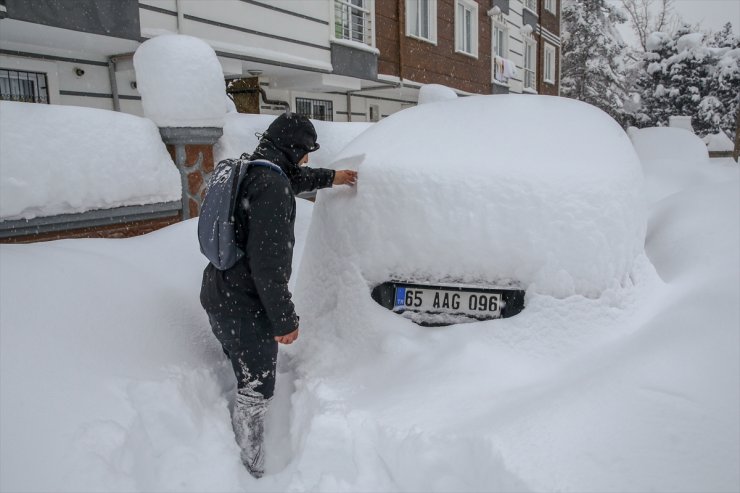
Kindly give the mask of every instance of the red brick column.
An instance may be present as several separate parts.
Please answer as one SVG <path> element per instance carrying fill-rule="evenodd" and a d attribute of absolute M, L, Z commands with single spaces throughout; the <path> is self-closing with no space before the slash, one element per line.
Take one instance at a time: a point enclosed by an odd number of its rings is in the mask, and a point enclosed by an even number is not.
<path fill-rule="evenodd" d="M 213 146 L 222 134 L 222 129 L 213 127 L 201 128 L 179 127 L 160 128 L 160 132 L 169 152 L 180 172 L 182 185 L 182 218 L 186 219 L 198 216 L 204 193 L 205 186 L 214 168 L 214 161 Z"/>

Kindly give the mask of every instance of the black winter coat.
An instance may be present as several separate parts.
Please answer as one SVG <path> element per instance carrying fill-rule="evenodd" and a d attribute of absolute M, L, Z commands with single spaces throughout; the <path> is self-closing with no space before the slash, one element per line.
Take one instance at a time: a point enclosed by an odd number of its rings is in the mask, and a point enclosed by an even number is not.
<path fill-rule="evenodd" d="M 271 322 L 273 336 L 281 336 L 294 331 L 300 323 L 287 285 L 291 274 L 296 208 L 295 194 L 332 186 L 335 172 L 329 169 L 300 167 L 290 161 L 284 153 L 274 149 L 266 149 L 260 146 L 251 159 L 266 159 L 280 166 L 290 180 L 270 168 L 255 166 L 250 168 L 240 190 L 236 222 L 237 240 L 246 255 L 230 269 L 221 272 L 209 263 L 204 272 L 200 296 L 201 304 L 208 313 L 229 317 L 249 316 L 264 311 Z"/>

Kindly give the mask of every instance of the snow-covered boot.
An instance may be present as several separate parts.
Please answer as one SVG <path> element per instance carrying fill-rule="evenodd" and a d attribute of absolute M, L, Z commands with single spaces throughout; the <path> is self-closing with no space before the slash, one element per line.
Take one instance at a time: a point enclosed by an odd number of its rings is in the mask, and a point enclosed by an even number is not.
<path fill-rule="evenodd" d="M 264 421 L 270 398 L 266 399 L 259 393 L 247 387 L 238 389 L 232 419 L 236 440 L 241 449 L 241 460 L 252 476 L 256 478 L 262 477 L 264 473 L 264 456 L 263 451 Z"/>

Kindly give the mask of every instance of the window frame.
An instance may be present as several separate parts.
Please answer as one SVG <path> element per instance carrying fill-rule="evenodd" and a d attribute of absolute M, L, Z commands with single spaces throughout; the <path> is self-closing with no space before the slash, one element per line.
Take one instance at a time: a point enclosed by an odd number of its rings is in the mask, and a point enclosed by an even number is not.
<path fill-rule="evenodd" d="M 544 47 L 543 74 L 543 78 L 544 82 L 550 84 L 555 85 L 556 63 L 556 57 L 557 51 L 556 47 L 546 42 L 544 43 Z M 550 55 L 550 58 L 548 62 L 548 55 Z"/>
<path fill-rule="evenodd" d="M 535 14 L 537 14 L 537 0 L 522 0 L 523 2 L 523 8 L 524 8 L 530 11 Z"/>
<path fill-rule="evenodd" d="M 523 80 L 522 78 L 523 89 L 526 91 L 536 92 L 537 80 L 536 81 L 537 71 L 537 44 L 535 40 L 527 36 L 524 40 Z M 527 85 L 528 78 L 531 78 L 531 86 Z M 530 64 L 527 63 L 529 58 Z"/>
<path fill-rule="evenodd" d="M 553 14 L 556 14 L 556 1 L 558 0 L 544 0 L 544 9 L 549 12 Z"/>
<path fill-rule="evenodd" d="M 470 0 L 455 0 L 454 28 L 455 40 L 455 52 L 478 59 L 479 13 L 479 7 L 477 2 Z M 462 38 L 466 33 L 464 30 L 464 19 L 460 19 L 460 7 L 462 7 L 464 16 L 467 11 L 471 12 L 470 37 L 470 51 L 465 51 L 465 46 L 461 46 L 461 42 L 464 45 L 467 40 Z"/>
<path fill-rule="evenodd" d="M 347 43 L 356 43 L 370 47 L 374 49 L 376 45 L 375 24 L 375 0 L 333 0 L 329 2 L 330 12 L 330 17 L 332 20 L 329 25 L 331 36 L 331 40 Z M 359 10 L 363 15 L 362 41 L 353 37 L 352 10 Z M 349 24 L 345 25 L 345 19 L 338 16 L 343 7 L 349 9 Z M 349 32 L 348 37 L 344 37 L 344 33 L 348 28 Z M 357 5 L 352 2 L 357 1 L 362 2 L 362 6 Z M 338 31 L 342 34 L 338 37 Z"/>
<path fill-rule="evenodd" d="M 324 100 L 297 96 L 295 99 L 295 113 L 303 115 L 311 119 L 322 121 L 334 121 L 334 115 L 333 100 Z M 318 107 L 324 107 L 325 110 L 323 119 L 316 116 L 317 114 L 315 110 Z M 306 104 L 310 105 L 310 115 L 303 111 L 301 105 L 306 105 Z"/>
<path fill-rule="evenodd" d="M 380 105 L 378 104 L 368 104 L 368 115 L 367 117 L 369 122 L 377 122 L 381 120 Z"/>
<path fill-rule="evenodd" d="M 2 93 L 2 83 L 0 83 L 0 100 L 20 102 L 36 104 L 51 104 L 49 77 L 47 72 L 43 71 L 30 70 L 19 68 L 11 68 L 0 65 L 0 72 L 5 72 L 8 76 L 0 78 L 0 80 L 7 80 L 7 85 L 8 93 Z M 4 94 L 10 97 L 7 99 L 2 97 Z M 15 78 L 12 77 L 11 72 L 15 74 Z M 16 84 L 12 84 L 15 80 Z"/>
<path fill-rule="evenodd" d="M 498 56 L 502 58 L 508 58 L 509 54 L 509 27 L 504 23 L 495 19 L 493 23 L 492 36 L 492 52 L 494 56 Z M 504 46 L 503 50 L 498 50 L 502 52 L 501 54 L 497 53 L 498 43 L 498 36 L 495 35 L 497 31 L 503 32 L 504 38 Z"/>
<path fill-rule="evenodd" d="M 429 37 L 422 36 L 420 31 L 418 34 L 413 32 L 412 6 L 415 4 L 417 6 L 415 11 L 416 13 L 417 20 L 421 20 L 421 13 L 420 4 L 422 0 L 405 0 L 406 26 L 406 36 L 412 38 L 437 45 L 437 30 L 438 4 L 437 0 L 426 0 L 428 3 L 428 19 L 429 23 L 428 28 Z"/>

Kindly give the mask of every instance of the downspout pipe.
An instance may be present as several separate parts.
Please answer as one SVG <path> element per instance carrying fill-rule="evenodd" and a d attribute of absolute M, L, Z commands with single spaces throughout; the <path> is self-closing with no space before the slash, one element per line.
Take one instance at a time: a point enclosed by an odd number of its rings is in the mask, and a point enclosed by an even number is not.
<path fill-rule="evenodd" d="M 182 0 L 176 0 L 177 23 L 176 24 L 178 34 L 182 33 L 184 22 L 184 11 L 182 7 Z"/>
<path fill-rule="evenodd" d="M 119 112 L 120 112 L 120 100 L 116 75 L 118 63 L 119 61 L 133 58 L 133 53 L 126 53 L 124 54 L 113 55 L 108 57 L 108 68 L 109 80 L 113 104 L 113 110 Z"/>
<path fill-rule="evenodd" d="M 352 106 L 351 99 L 352 91 L 347 91 L 346 95 L 347 101 L 347 114 L 348 122 L 352 122 Z"/>
<path fill-rule="evenodd" d="M 113 103 L 113 110 L 120 113 L 120 101 L 116 76 L 116 65 L 117 65 L 115 56 L 108 57 L 108 71 L 111 91 Z"/>
<path fill-rule="evenodd" d="M 291 112 L 290 102 L 285 101 L 268 99 L 266 92 L 262 87 L 257 88 L 253 88 L 237 89 L 236 90 L 230 89 L 227 90 L 227 94 L 252 94 L 258 91 L 262 97 L 263 102 L 266 104 L 276 106 L 283 106 L 287 112 Z"/>

